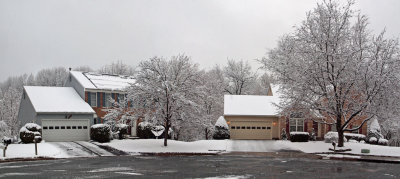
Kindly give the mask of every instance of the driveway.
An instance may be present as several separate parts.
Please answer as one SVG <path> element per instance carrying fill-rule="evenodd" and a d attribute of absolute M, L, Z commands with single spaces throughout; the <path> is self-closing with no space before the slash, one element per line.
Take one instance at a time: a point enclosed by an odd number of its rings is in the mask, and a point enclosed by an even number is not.
<path fill-rule="evenodd" d="M 125 156 L 63 159 L 59 160 L 26 162 L 0 163 L 0 178 L 93 178 L 205 178 L 209 177 L 224 178 L 393 178 L 400 177 L 400 172 L 398 164 L 375 163 L 346 161 L 324 160 L 319 159 L 292 157 L 300 153 L 293 153 L 286 157 L 282 156 L 276 157 L 272 156 L 254 155 L 234 155 L 230 154 L 226 155 L 208 156 Z"/>
<path fill-rule="evenodd" d="M 232 152 L 270 152 L 289 151 L 294 151 L 293 149 L 289 148 L 282 147 L 282 145 L 273 140 L 227 140 L 227 151 Z"/>
<path fill-rule="evenodd" d="M 87 157 L 106 156 L 114 156 L 110 152 L 106 151 L 91 143 L 82 141 L 79 141 L 75 142 L 52 142 L 50 143 L 61 149 L 69 156 L 72 157 Z"/>

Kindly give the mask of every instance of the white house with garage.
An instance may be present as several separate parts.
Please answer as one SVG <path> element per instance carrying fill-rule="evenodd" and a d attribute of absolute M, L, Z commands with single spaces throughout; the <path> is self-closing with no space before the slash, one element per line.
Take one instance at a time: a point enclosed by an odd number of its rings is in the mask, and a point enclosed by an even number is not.
<path fill-rule="evenodd" d="M 42 126 L 42 138 L 46 141 L 88 141 L 90 138 L 90 126 L 95 112 L 88 103 L 85 102 L 75 90 L 73 87 L 53 87 L 31 86 L 25 86 L 23 92 L 18 117 L 19 121 L 23 124 L 33 122 Z"/>

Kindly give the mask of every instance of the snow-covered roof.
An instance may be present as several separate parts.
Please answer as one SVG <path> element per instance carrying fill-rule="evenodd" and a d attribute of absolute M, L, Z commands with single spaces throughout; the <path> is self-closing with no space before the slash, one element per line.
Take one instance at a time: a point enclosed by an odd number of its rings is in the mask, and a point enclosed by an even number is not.
<path fill-rule="evenodd" d="M 136 81 L 132 78 L 134 77 L 120 75 L 100 74 L 89 72 L 85 72 L 71 71 L 70 74 L 75 77 L 82 86 L 87 89 L 91 89 L 110 90 L 117 90 L 122 91 L 124 90 Z"/>
<path fill-rule="evenodd" d="M 72 87 L 54 87 L 32 86 L 24 86 L 24 89 L 32 104 L 34 108 L 37 113 L 80 113 L 91 114 L 95 113 L 93 109 L 86 103 Z"/>
<path fill-rule="evenodd" d="M 245 95 L 224 95 L 224 115 L 233 116 L 279 116 L 279 108 L 274 104 L 279 104 L 279 96 L 265 96 Z"/>

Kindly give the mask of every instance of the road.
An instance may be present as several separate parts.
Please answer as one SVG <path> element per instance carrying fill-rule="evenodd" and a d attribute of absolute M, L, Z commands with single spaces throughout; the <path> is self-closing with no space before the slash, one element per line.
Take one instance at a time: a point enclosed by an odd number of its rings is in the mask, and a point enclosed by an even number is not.
<path fill-rule="evenodd" d="M 78 158 L 44 161 L 0 163 L 0 178 L 6 177 L 7 178 L 201 178 L 214 177 L 225 178 L 229 177 L 234 178 L 393 178 L 400 177 L 400 165 L 394 164 L 373 163 L 348 161 L 326 160 L 311 158 L 296 157 L 295 154 L 274 156 L 270 155 L 226 154 L 228 155 L 206 156 L 118 156 L 110 157 Z"/>

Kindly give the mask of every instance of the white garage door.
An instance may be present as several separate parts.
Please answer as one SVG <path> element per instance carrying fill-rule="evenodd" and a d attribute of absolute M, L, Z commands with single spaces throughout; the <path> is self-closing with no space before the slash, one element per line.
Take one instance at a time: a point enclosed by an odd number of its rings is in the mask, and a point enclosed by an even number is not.
<path fill-rule="evenodd" d="M 90 123 L 88 119 L 69 119 L 65 120 L 42 120 L 42 130 L 43 140 L 48 141 L 87 141 L 89 140 L 90 130 L 90 126 L 89 128 Z"/>

